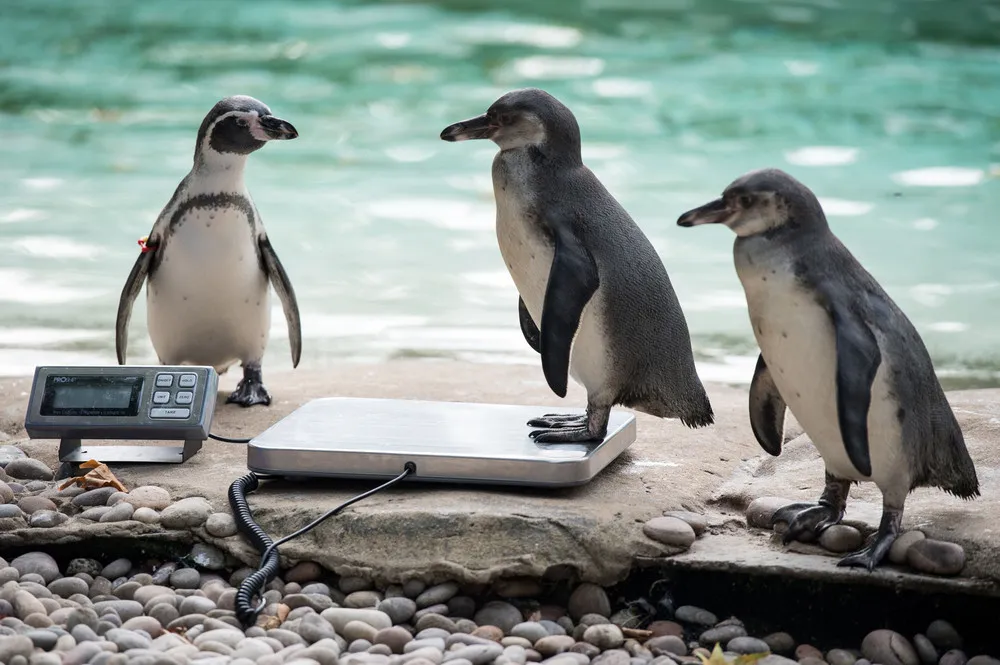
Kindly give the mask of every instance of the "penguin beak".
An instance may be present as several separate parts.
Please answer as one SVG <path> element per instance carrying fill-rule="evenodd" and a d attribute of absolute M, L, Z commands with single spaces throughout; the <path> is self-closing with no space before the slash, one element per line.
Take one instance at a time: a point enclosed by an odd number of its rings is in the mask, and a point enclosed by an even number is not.
<path fill-rule="evenodd" d="M 721 223 L 726 221 L 730 215 L 729 211 L 722 198 L 711 201 L 701 206 L 683 213 L 678 219 L 677 224 L 682 227 L 691 227 L 706 224 Z"/>
<path fill-rule="evenodd" d="M 491 125 L 489 120 L 485 114 L 456 123 L 447 127 L 440 133 L 440 139 L 451 142 L 461 141 L 475 139 L 489 139 L 498 127 Z"/>
<path fill-rule="evenodd" d="M 261 130 L 264 136 L 263 140 L 288 140 L 298 138 L 298 133 L 292 124 L 274 116 L 266 115 L 259 117 L 258 122 Z"/>

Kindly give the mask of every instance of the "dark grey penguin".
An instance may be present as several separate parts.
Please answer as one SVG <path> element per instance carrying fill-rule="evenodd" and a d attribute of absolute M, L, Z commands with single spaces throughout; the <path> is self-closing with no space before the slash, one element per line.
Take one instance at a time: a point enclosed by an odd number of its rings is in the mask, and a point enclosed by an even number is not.
<path fill-rule="evenodd" d="M 529 421 L 528 426 L 546 428 L 530 432 L 538 442 L 570 442 L 602 440 L 606 434 L 611 407 L 621 404 L 658 417 L 679 418 L 686 426 L 699 427 L 713 423 L 712 407 L 695 369 L 688 327 L 663 264 L 643 232 L 582 161 L 580 129 L 572 112 L 550 94 L 535 88 L 505 93 L 483 115 L 451 125 L 441 132 L 444 140 L 492 139 L 500 148 L 492 168 L 497 213 L 496 228 L 501 253 L 519 293 L 519 320 L 526 340 L 541 356 L 543 373 L 552 391 L 564 398 L 570 375 L 588 390 L 586 416 L 551 414 Z"/>
<path fill-rule="evenodd" d="M 724 224 L 735 232 L 735 268 L 745 290 L 750 319 L 760 352 L 750 390 L 749 407 L 752 430 L 763 449 L 776 457 L 782 449 L 785 408 L 790 409 L 820 453 L 826 466 L 825 489 L 817 504 L 794 504 L 777 512 L 773 521 L 789 523 L 783 540 L 815 539 L 825 529 L 842 519 L 851 482 L 873 481 L 883 494 L 883 513 L 876 537 L 869 546 L 842 559 L 838 565 L 874 568 L 883 559 L 899 531 L 906 497 L 916 487 L 937 487 L 965 499 L 979 496 L 978 479 L 959 426 L 935 374 L 929 355 L 915 327 L 876 281 L 831 231 L 817 197 L 804 185 L 781 170 L 765 169 L 746 174 L 727 186 L 721 198 L 681 215 L 677 224 L 686 227 L 714 223 Z"/>
<path fill-rule="evenodd" d="M 281 301 L 288 326 L 293 366 L 298 364 L 301 352 L 301 329 L 298 307 L 291 283 L 268 238 L 262 222 L 243 180 L 247 157 L 271 140 L 295 139 L 298 133 L 291 124 L 274 116 L 262 102 L 247 96 L 232 96 L 219 101 L 205 117 L 198 132 L 193 166 L 156 220 L 121 293 L 116 326 L 116 347 L 119 364 L 125 364 L 128 329 L 132 305 L 147 278 L 147 322 L 151 341 L 161 363 L 207 365 L 222 373 L 237 362 L 242 362 L 243 378 L 226 401 L 243 405 L 270 404 L 271 397 L 262 382 L 261 362 L 270 333 L 270 283 Z"/>

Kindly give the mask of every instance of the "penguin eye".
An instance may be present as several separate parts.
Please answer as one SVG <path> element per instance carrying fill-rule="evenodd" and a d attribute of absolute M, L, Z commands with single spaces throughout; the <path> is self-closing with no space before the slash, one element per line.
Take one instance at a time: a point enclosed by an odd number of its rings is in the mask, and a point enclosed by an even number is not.
<path fill-rule="evenodd" d="M 753 198 L 748 195 L 741 195 L 739 198 L 739 202 L 742 208 L 750 208 L 753 204 Z"/>
<path fill-rule="evenodd" d="M 249 126 L 249 122 L 246 118 L 242 117 L 238 117 L 236 121 L 238 126 L 245 128 Z"/>

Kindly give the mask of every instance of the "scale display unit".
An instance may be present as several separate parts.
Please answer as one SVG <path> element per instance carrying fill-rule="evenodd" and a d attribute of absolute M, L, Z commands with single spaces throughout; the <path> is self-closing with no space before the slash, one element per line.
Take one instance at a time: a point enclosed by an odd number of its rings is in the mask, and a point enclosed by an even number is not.
<path fill-rule="evenodd" d="M 218 376 L 213 368 L 196 366 L 42 366 L 36 368 L 25 419 L 25 429 L 32 439 L 60 439 L 59 461 L 76 463 L 94 459 L 106 463 L 182 463 L 197 453 L 208 437 L 217 399 Z M 179 446 L 149 445 L 83 445 L 88 440 L 183 441 Z"/>
<path fill-rule="evenodd" d="M 572 414 L 583 410 L 535 406 L 365 398 L 324 398 L 310 401 L 256 437 L 248 444 L 248 467 L 253 473 L 280 476 L 361 479 L 389 479 L 399 474 L 407 462 L 413 462 L 417 470 L 406 479 L 427 482 L 562 487 L 586 484 L 636 440 L 635 416 L 625 411 L 612 410 L 605 440 L 588 443 L 538 443 L 527 435 L 534 429 L 526 424 L 529 420 L 554 411 Z"/>

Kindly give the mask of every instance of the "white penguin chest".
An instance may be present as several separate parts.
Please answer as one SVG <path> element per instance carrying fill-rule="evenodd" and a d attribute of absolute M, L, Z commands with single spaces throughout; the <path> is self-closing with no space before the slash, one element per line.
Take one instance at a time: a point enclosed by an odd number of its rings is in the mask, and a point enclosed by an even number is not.
<path fill-rule="evenodd" d="M 545 221 L 534 218 L 530 210 L 536 209 L 530 188 L 516 162 L 510 164 L 505 178 L 493 177 L 497 211 L 496 230 L 499 248 L 508 271 L 536 326 L 540 329 L 546 290 L 554 256 L 554 245 L 542 235 L 541 226 Z M 604 387 L 607 374 L 607 347 L 599 320 L 603 294 L 599 288 L 584 309 L 571 349 L 569 375 L 593 393 Z"/>
<path fill-rule="evenodd" d="M 149 333 L 158 354 L 163 362 L 196 362 L 220 367 L 235 360 L 259 359 L 266 344 L 270 322 L 269 283 L 259 264 L 254 230 L 244 211 L 234 207 L 192 208 L 184 213 L 172 229 L 161 261 L 147 288 Z"/>
<path fill-rule="evenodd" d="M 848 457 L 842 440 L 838 417 L 836 377 L 837 357 L 834 327 L 827 311 L 795 278 L 790 264 L 758 263 L 751 265 L 737 261 L 737 271 L 746 293 L 750 321 L 763 358 L 782 397 L 823 458 L 828 470 L 838 477 L 853 480 L 867 479 L 858 472 Z M 868 417 L 872 479 L 882 488 L 893 485 L 901 467 L 901 433 L 885 377 L 886 366 L 884 362 L 875 377 Z"/>

